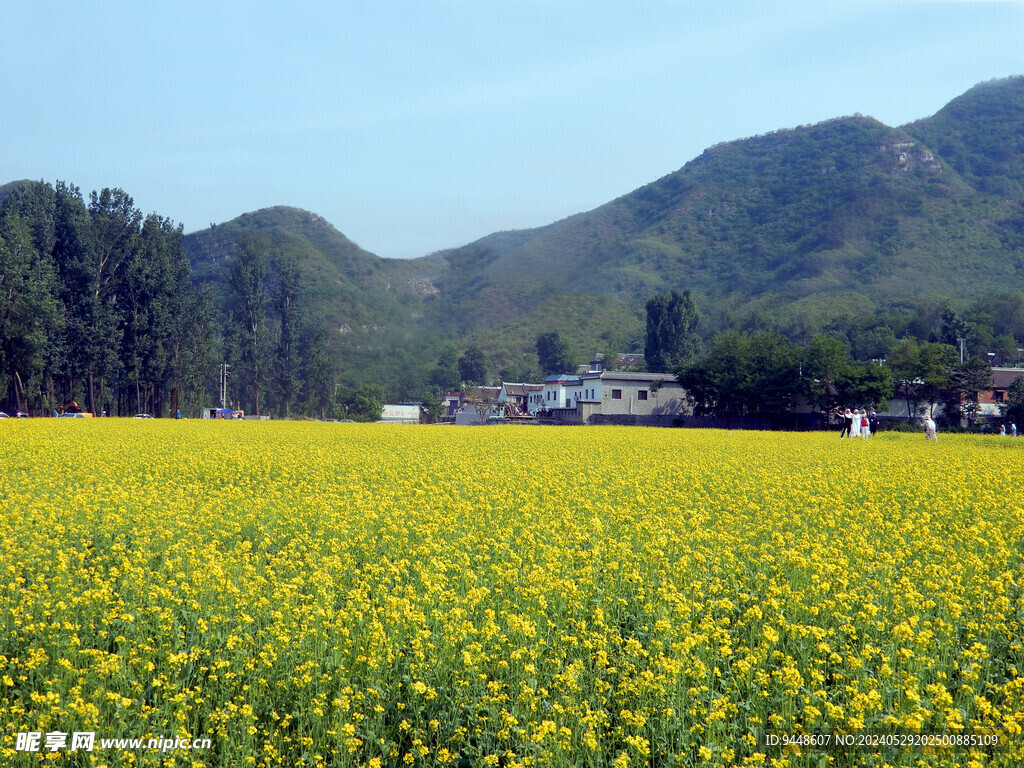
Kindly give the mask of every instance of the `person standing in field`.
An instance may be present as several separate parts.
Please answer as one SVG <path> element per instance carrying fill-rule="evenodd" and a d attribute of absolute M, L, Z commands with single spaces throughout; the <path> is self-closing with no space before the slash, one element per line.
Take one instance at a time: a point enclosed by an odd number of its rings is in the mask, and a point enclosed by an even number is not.
<path fill-rule="evenodd" d="M 850 409 L 847 407 L 842 415 L 843 421 L 843 428 L 839 439 L 844 439 L 844 437 L 850 434 L 852 426 L 853 416 Z"/>
<path fill-rule="evenodd" d="M 924 416 L 923 422 L 926 433 L 926 440 L 933 440 L 937 442 L 936 425 L 931 415 Z"/>
<path fill-rule="evenodd" d="M 850 436 L 859 438 L 861 435 L 861 415 L 859 409 L 854 409 L 852 413 Z"/>
<path fill-rule="evenodd" d="M 864 439 L 871 437 L 871 430 L 870 421 L 868 417 L 866 409 L 862 409 L 860 412 L 861 428 L 861 434 Z"/>
<path fill-rule="evenodd" d="M 879 430 L 879 422 L 877 413 L 873 410 L 869 418 L 869 425 L 871 433 L 877 434 Z"/>

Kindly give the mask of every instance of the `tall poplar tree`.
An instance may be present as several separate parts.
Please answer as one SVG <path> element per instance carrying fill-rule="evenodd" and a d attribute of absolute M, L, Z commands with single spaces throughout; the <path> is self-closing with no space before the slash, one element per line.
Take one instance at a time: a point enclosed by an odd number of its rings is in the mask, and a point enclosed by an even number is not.
<path fill-rule="evenodd" d="M 169 220 L 151 213 L 142 224 L 138 245 L 128 256 L 120 283 L 118 307 L 123 329 L 121 358 L 125 366 L 126 386 L 122 388 L 121 402 L 133 399 L 135 412 L 156 412 L 162 409 L 167 382 L 170 378 L 175 324 L 184 320 L 182 310 L 188 299 L 189 268 L 182 244 L 182 229 Z"/>
<path fill-rule="evenodd" d="M 674 291 L 655 296 L 646 303 L 646 334 L 644 354 L 648 371 L 665 372 L 672 370 L 697 353 L 699 345 L 697 330 L 699 323 L 699 315 L 689 291 L 679 292 Z"/>
<path fill-rule="evenodd" d="M 256 235 L 238 239 L 236 243 L 230 277 L 234 305 L 232 315 L 240 347 L 232 357 L 236 362 L 234 371 L 236 384 L 248 388 L 257 417 L 261 413 L 261 395 L 265 390 L 265 341 L 268 334 L 266 308 L 268 297 L 266 282 L 269 271 L 269 260 L 267 242 Z"/>
<path fill-rule="evenodd" d="M 175 325 L 171 345 L 172 385 L 179 392 L 179 408 L 183 413 L 197 417 L 203 407 L 219 401 L 213 397 L 212 385 L 217 382 L 221 357 L 218 349 L 217 314 L 214 304 L 212 288 L 208 283 L 195 290 L 189 283 L 186 288 L 179 320 Z"/>
<path fill-rule="evenodd" d="M 27 399 L 32 388 L 38 388 L 47 347 L 59 323 L 59 308 L 53 293 L 55 282 L 54 269 L 48 253 L 41 253 L 34 244 L 29 223 L 12 208 L 0 214 L 0 400 L 4 399 L 8 388 L 13 386 L 15 404 L 18 410 L 28 410 Z"/>
<path fill-rule="evenodd" d="M 132 198 L 121 189 L 106 189 L 91 193 L 88 211 L 89 239 L 84 266 L 87 294 L 86 301 L 91 324 L 82 343 L 87 356 L 87 392 L 89 410 L 97 414 L 110 400 L 109 386 L 122 368 L 121 350 L 124 331 L 117 305 L 123 274 L 127 264 L 136 257 L 135 251 L 139 246 L 142 215 L 134 206 Z"/>
<path fill-rule="evenodd" d="M 282 404 L 284 418 L 290 417 L 292 404 L 300 395 L 302 386 L 300 346 L 299 342 L 302 320 L 301 299 L 303 288 L 300 268 L 295 256 L 280 254 L 277 259 L 277 285 L 274 294 L 274 302 L 280 324 L 280 331 L 277 348 L 275 378 L 277 392 Z"/>

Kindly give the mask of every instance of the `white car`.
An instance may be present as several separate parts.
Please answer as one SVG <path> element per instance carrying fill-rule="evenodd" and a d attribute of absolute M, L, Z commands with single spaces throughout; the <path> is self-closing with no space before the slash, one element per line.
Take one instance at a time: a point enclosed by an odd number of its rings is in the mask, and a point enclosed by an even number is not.
<path fill-rule="evenodd" d="M 149 414 L 141 413 L 140 414 L 136 414 L 133 418 L 138 419 L 149 419 L 153 418 L 153 416 Z"/>

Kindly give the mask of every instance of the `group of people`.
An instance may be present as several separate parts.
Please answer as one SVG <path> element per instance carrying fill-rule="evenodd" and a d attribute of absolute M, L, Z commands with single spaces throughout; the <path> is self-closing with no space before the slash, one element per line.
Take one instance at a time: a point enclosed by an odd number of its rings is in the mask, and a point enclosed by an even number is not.
<path fill-rule="evenodd" d="M 873 410 L 870 415 L 865 409 L 853 409 L 847 408 L 839 415 L 843 421 L 843 428 L 839 439 L 843 439 L 847 436 L 867 438 L 871 436 L 872 432 L 877 432 L 878 426 L 878 416 Z"/>
<path fill-rule="evenodd" d="M 1010 429 L 1009 433 L 1013 437 L 1018 437 L 1018 429 L 1016 423 L 1010 423 Z M 1008 434 L 1006 425 L 1001 423 L 1000 428 L 1000 435 L 1005 436 Z"/>
<path fill-rule="evenodd" d="M 848 436 L 866 438 L 870 437 L 872 433 L 877 433 L 879 425 L 877 413 L 873 411 L 869 414 L 865 409 L 846 408 L 841 412 L 835 412 L 843 421 L 843 426 L 840 436 L 840 440 Z M 936 424 L 930 414 L 922 417 L 921 422 L 925 429 L 926 439 L 937 441 Z"/>

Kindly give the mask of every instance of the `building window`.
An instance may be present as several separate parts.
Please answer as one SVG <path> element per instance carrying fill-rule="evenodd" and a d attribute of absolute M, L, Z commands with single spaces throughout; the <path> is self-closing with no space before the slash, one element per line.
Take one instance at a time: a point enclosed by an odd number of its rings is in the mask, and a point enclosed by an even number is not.
<path fill-rule="evenodd" d="M 612 399 L 622 399 L 622 393 L 621 389 L 612 389 Z"/>
<path fill-rule="evenodd" d="M 638 400 L 644 401 L 648 399 L 648 390 L 638 390 Z"/>

